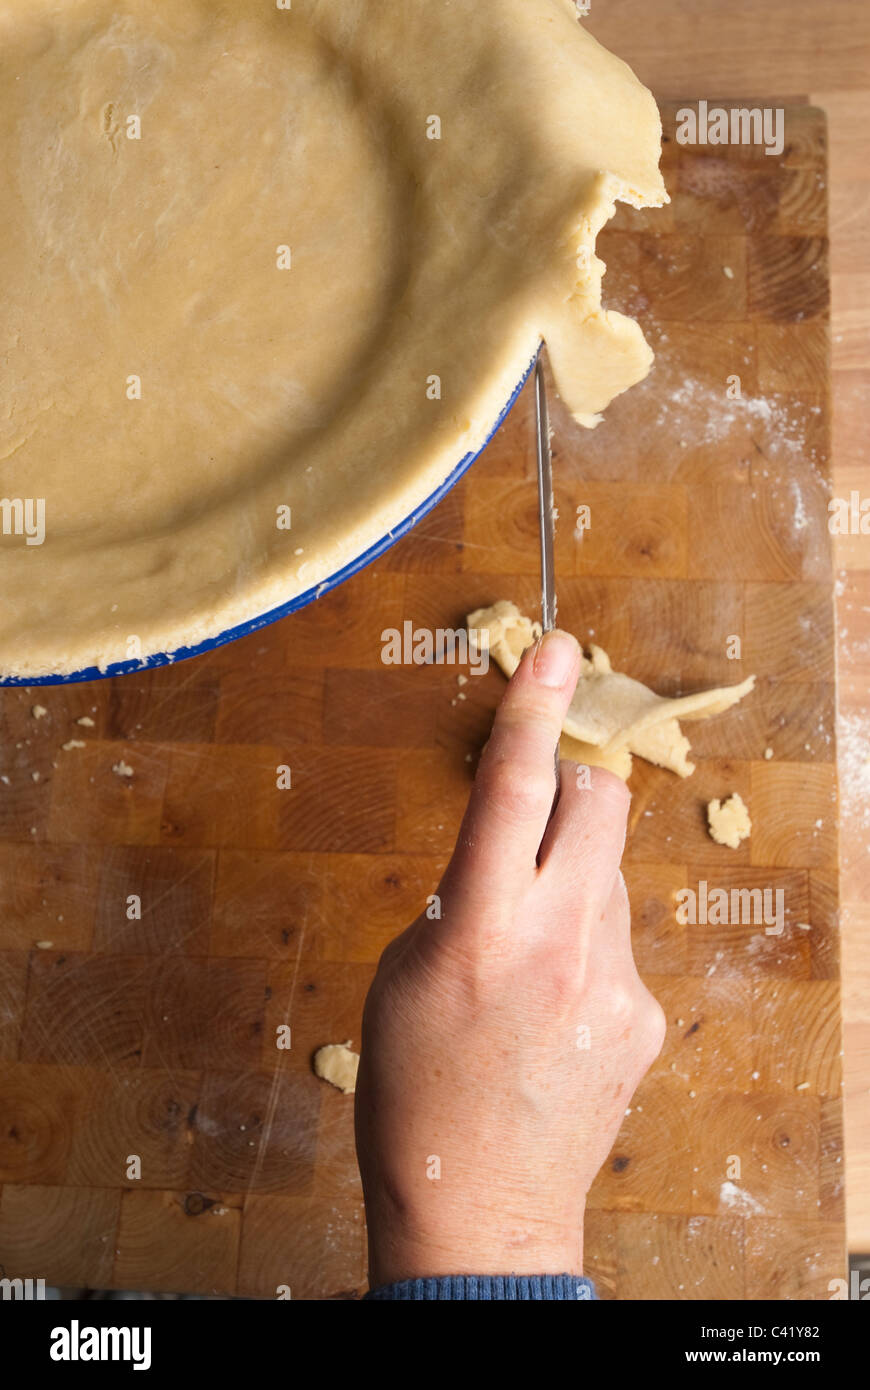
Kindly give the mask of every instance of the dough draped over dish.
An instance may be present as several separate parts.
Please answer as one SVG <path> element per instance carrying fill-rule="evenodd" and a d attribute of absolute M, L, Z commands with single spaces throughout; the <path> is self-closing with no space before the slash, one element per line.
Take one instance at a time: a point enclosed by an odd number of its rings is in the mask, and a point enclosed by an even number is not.
<path fill-rule="evenodd" d="M 0 232 L 2 395 L 0 406 L 3 524 L 0 535 L 0 675 L 23 677 L 72 672 L 192 646 L 317 589 L 419 511 L 467 456 L 480 449 L 545 338 L 558 389 L 576 418 L 591 425 L 612 398 L 646 375 L 652 356 L 636 323 L 601 306 L 602 263 L 594 254 L 596 236 L 621 199 L 637 207 L 663 205 L 658 111 L 649 92 L 583 29 L 570 0 L 297 0 L 289 10 L 256 0 L 0 0 Z M 26 534 L 13 503 L 44 505 L 44 538 Z"/>

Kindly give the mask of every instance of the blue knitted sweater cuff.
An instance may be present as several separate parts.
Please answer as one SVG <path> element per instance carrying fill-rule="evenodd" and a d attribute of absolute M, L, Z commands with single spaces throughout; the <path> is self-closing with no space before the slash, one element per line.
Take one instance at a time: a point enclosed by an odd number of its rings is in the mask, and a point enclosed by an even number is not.
<path fill-rule="evenodd" d="M 597 1299 L 594 1284 L 588 1279 L 578 1275 L 561 1274 L 528 1276 L 511 1275 L 503 1276 L 452 1276 L 413 1279 L 373 1289 L 364 1296 L 365 1300 L 400 1301 L 438 1301 L 443 1300 L 486 1301 L 593 1301 Z"/>

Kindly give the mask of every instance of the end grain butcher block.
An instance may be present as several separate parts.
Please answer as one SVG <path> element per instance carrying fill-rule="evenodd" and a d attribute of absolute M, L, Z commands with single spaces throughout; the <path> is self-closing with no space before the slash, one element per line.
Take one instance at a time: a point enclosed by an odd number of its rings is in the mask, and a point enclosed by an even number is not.
<path fill-rule="evenodd" d="M 354 1297 L 365 1288 L 363 1207 L 353 1154 L 352 1101 L 313 1076 L 309 1059 L 322 1043 L 359 1039 L 362 1002 L 381 948 L 422 907 L 450 852 L 472 772 L 504 682 L 495 670 L 460 687 L 456 668 L 383 666 L 380 635 L 389 626 L 460 627 L 465 613 L 505 596 L 532 614 L 538 597 L 532 399 L 527 391 L 492 446 L 436 512 L 380 562 L 303 613 L 197 661 L 95 686 L 3 691 L 0 803 L 0 1260 L 7 1273 L 81 1285 L 226 1293 L 269 1298 L 288 1283 L 295 1297 Z M 832 588 L 827 526 L 829 443 L 825 122 L 818 110 L 788 108 L 785 151 L 677 145 L 673 109 L 665 110 L 667 210 L 622 212 L 601 238 L 606 303 L 639 318 L 659 358 L 649 381 L 620 399 L 592 434 L 554 410 L 560 616 L 565 627 L 606 647 L 615 665 L 669 695 L 758 675 L 757 690 L 732 712 L 691 730 L 697 771 L 686 781 L 636 760 L 627 866 L 639 966 L 670 1020 L 664 1052 L 630 1105 L 620 1137 L 591 1194 L 586 1237 L 588 1267 L 606 1298 L 825 1298 L 844 1264 L 837 909 Z M 785 930 L 677 922 L 676 893 L 714 887 L 782 890 Z M 705 803 L 738 791 L 750 809 L 754 832 L 736 851 L 714 845 L 705 831 Z M 592 526 L 577 544 L 572 520 L 578 505 L 591 507 Z M 276 1028 L 289 1021 L 294 1047 L 277 1051 Z M 276 768 L 292 767 L 292 790 L 276 791 Z M 141 1157 L 141 1179 L 128 1177 L 128 1155 Z"/>

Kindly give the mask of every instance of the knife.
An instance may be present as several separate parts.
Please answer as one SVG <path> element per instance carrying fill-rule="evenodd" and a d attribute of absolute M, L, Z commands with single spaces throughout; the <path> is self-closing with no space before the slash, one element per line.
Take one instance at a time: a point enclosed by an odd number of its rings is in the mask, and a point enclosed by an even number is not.
<path fill-rule="evenodd" d="M 543 343 L 538 352 L 535 367 L 535 381 L 540 544 L 541 556 L 541 624 L 543 634 L 553 630 L 556 623 L 555 563 L 554 558 L 555 518 L 552 475 L 552 460 L 548 406 L 542 356 Z M 559 747 L 557 743 L 555 756 L 556 797 L 560 788 Z"/>

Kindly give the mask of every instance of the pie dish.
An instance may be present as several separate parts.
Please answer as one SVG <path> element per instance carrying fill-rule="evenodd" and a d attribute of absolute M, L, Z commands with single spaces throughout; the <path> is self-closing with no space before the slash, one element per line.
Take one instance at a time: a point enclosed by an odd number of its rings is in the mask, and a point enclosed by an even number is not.
<path fill-rule="evenodd" d="M 652 358 L 637 324 L 600 306 L 603 267 L 594 254 L 595 237 L 620 198 L 640 208 L 667 201 L 658 167 L 660 126 L 655 103 L 628 68 L 589 37 L 566 0 L 293 0 L 292 9 L 257 0 L 0 0 L 0 255 L 3 374 L 0 427 L 0 674 L 18 680 L 87 674 L 212 642 L 316 595 L 379 550 L 444 489 L 487 440 L 544 339 L 559 391 L 577 419 L 590 426 L 611 399 L 645 375 Z M 24 501 L 44 506 L 44 535 L 21 533 Z"/>

